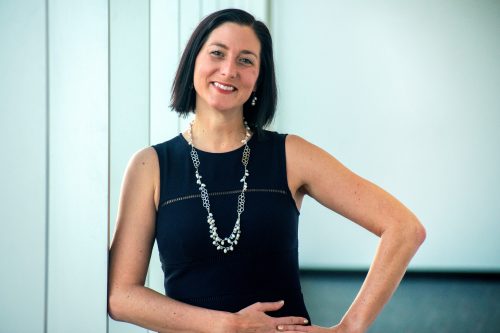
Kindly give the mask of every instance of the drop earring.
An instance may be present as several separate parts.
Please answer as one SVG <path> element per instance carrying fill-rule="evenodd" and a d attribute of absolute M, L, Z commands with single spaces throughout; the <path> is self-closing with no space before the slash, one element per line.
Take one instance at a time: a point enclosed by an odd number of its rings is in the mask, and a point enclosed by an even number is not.
<path fill-rule="evenodd" d="M 254 106 L 256 105 L 257 97 L 256 95 L 255 97 L 255 93 L 254 91 L 254 95 L 251 102 L 251 105 Z"/>

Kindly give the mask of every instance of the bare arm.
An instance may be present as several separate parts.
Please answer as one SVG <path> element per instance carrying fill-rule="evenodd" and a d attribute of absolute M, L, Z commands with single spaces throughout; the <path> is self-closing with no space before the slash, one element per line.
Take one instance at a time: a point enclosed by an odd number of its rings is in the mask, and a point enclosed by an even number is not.
<path fill-rule="evenodd" d="M 366 278 L 355 300 L 335 330 L 341 332 L 365 332 L 388 301 L 399 284 L 410 261 L 425 238 L 425 230 L 413 213 L 391 195 L 372 183 L 354 174 L 328 153 L 299 137 L 291 135 L 286 140 L 287 168 L 289 184 L 296 201 L 300 202 L 304 194 L 309 195 L 325 206 L 339 213 L 380 237 L 380 241 L 374 258 Z"/>
<path fill-rule="evenodd" d="M 146 276 L 154 239 L 156 211 L 159 198 L 159 171 L 157 155 L 153 148 L 146 148 L 133 156 L 127 168 L 121 190 L 116 229 L 109 253 L 109 281 L 108 312 L 113 319 L 132 323 L 156 331 L 165 332 L 273 332 L 278 324 L 296 324 L 303 323 L 303 318 L 290 317 L 280 318 L 273 318 L 266 315 L 264 311 L 274 311 L 281 307 L 282 303 L 256 303 L 235 314 L 192 306 L 172 299 L 144 286 Z"/>

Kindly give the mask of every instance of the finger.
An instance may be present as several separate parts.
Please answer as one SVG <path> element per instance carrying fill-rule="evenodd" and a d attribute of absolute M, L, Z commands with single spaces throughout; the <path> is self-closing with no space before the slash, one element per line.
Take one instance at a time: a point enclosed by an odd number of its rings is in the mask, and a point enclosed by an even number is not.
<path fill-rule="evenodd" d="M 284 301 L 279 301 L 277 302 L 259 302 L 254 304 L 253 307 L 254 305 L 256 309 L 263 312 L 274 311 L 278 310 L 284 305 Z"/>
<path fill-rule="evenodd" d="M 295 332 L 312 332 L 312 328 L 311 326 L 295 325 L 289 325 L 283 324 L 285 325 L 278 325 L 277 328 L 278 332 L 282 333 Z"/>
<path fill-rule="evenodd" d="M 307 319 L 302 317 L 295 317 L 291 316 L 289 317 L 284 317 L 276 318 L 276 321 L 277 325 L 290 325 L 294 326 L 299 325 L 305 325 L 309 323 Z"/>

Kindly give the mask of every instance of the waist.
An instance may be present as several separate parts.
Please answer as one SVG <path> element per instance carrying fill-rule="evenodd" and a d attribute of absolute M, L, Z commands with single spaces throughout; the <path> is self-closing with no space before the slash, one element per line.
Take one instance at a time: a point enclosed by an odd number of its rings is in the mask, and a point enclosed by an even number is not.
<path fill-rule="evenodd" d="M 306 318 L 310 321 L 310 318 L 304 303 L 303 296 L 300 289 L 291 289 L 287 290 L 263 290 L 250 293 L 246 292 L 241 292 L 232 294 L 216 295 L 200 297 L 184 298 L 173 298 L 188 304 L 214 310 L 225 311 L 235 313 L 257 302 L 273 302 L 281 300 L 285 301 L 283 307 L 276 311 L 271 312 L 267 312 L 267 314 L 274 317 L 291 316 L 300 316 Z"/>
<path fill-rule="evenodd" d="M 191 299 L 216 295 L 247 294 L 256 294 L 263 293 L 267 295 L 274 291 L 300 290 L 300 284 L 298 264 L 298 252 L 295 248 L 291 250 L 268 253 L 233 253 L 229 255 L 223 254 L 216 257 L 211 257 L 193 262 L 169 264 L 162 261 L 165 278 L 164 284 L 166 293 L 174 298 Z"/>

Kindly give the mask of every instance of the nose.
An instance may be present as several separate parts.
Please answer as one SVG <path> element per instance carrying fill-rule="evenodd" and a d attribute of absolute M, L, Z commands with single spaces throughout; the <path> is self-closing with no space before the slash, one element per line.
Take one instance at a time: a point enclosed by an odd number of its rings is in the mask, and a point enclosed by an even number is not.
<path fill-rule="evenodd" d="M 233 60 L 228 58 L 228 59 L 221 64 L 220 72 L 221 74 L 222 75 L 232 79 L 237 77 L 238 73 L 237 72 L 237 68 L 233 61 Z"/>

